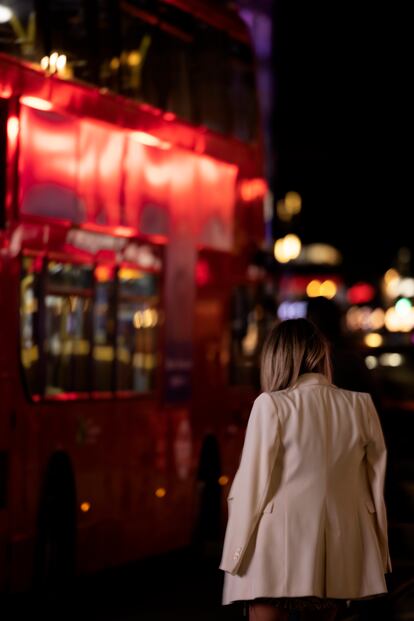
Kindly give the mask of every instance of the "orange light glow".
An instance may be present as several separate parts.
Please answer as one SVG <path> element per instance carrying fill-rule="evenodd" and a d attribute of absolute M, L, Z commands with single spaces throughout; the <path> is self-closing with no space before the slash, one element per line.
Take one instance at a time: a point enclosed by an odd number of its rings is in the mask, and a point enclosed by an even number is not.
<path fill-rule="evenodd" d="M 156 147 L 165 150 L 169 149 L 172 147 L 171 143 L 162 140 L 152 135 L 145 132 L 139 131 L 135 131 L 131 133 L 131 137 L 142 144 L 148 146 Z"/>
<path fill-rule="evenodd" d="M 229 477 L 225 475 L 223 475 L 218 478 L 219 485 L 223 486 L 227 485 L 228 481 L 229 481 Z"/>
<path fill-rule="evenodd" d="M 7 85 L 8 86 L 3 86 L 3 84 L 0 88 L 0 97 L 5 98 L 10 98 L 12 94 L 12 89 Z"/>
<path fill-rule="evenodd" d="M 15 116 L 11 116 L 8 118 L 7 125 L 7 131 L 8 139 L 14 144 L 18 136 L 20 127 L 19 119 Z"/>
<path fill-rule="evenodd" d="M 99 282 L 106 282 L 110 281 L 112 277 L 113 271 L 112 267 L 105 265 L 98 265 L 95 269 L 95 277 L 98 283 Z"/>
<path fill-rule="evenodd" d="M 81 511 L 84 512 L 88 512 L 90 510 L 91 506 L 89 502 L 82 502 L 80 506 Z"/>
<path fill-rule="evenodd" d="M 20 99 L 20 103 L 22 104 L 41 111 L 50 111 L 53 107 L 52 103 L 46 100 L 37 97 L 29 96 L 21 96 Z"/>
<path fill-rule="evenodd" d="M 248 179 L 244 180 L 240 183 L 239 190 L 241 199 L 246 202 L 252 201 L 263 197 L 266 193 L 268 188 L 267 184 L 265 180 L 261 178 L 254 179 Z"/>
<path fill-rule="evenodd" d="M 162 487 L 156 489 L 155 494 L 158 498 L 162 498 L 165 497 L 166 493 L 166 489 Z"/>

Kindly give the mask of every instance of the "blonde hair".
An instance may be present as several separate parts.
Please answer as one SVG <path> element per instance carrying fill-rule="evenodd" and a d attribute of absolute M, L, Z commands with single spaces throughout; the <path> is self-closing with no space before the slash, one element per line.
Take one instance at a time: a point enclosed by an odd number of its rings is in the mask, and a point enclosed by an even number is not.
<path fill-rule="evenodd" d="M 291 319 L 278 323 L 272 328 L 265 341 L 262 352 L 261 361 L 261 386 L 263 391 L 269 391 L 282 390 L 294 384 L 302 373 L 314 372 L 323 374 L 332 382 L 332 373 L 329 346 L 328 342 L 316 325 L 310 319 L 300 319 Z"/>

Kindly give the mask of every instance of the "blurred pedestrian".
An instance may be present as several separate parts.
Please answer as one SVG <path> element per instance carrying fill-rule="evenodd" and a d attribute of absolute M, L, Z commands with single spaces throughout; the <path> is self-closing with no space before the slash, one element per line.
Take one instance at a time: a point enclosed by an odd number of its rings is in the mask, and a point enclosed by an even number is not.
<path fill-rule="evenodd" d="M 225 572 L 222 603 L 244 602 L 251 621 L 287 621 L 290 611 L 295 611 L 301 620 L 334 620 L 340 607 L 351 600 L 384 596 L 387 592 L 384 574 L 391 571 L 387 532 L 387 518 L 383 492 L 387 453 L 379 419 L 371 397 L 368 393 L 340 389 L 332 384 L 328 343 L 318 328 L 307 319 L 292 319 L 273 326 L 263 346 L 261 372 L 262 392 L 254 402 L 249 419 L 239 466 L 228 495 L 229 513 L 220 567 Z"/>

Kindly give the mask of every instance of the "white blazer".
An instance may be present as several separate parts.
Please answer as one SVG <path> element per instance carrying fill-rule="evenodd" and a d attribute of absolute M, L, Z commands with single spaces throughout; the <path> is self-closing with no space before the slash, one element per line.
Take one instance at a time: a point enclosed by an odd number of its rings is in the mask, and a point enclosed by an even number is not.
<path fill-rule="evenodd" d="M 301 375 L 295 385 L 284 390 L 260 394 L 254 402 L 248 423 L 239 466 L 228 495 L 229 514 L 220 567 L 225 572 L 222 604 L 259 597 L 310 596 L 355 599 L 388 592 L 383 573 L 392 571 L 388 546 L 386 509 L 383 494 L 387 454 L 380 422 L 370 394 L 340 389 L 333 385 L 321 373 L 306 373 Z"/>

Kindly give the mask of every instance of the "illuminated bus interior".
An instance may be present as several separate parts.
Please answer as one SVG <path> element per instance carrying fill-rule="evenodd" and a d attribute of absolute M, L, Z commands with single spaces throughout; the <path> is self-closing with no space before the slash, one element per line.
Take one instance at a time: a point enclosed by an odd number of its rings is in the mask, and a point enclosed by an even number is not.
<path fill-rule="evenodd" d="M 74 0 L 69 3 L 50 0 L 11 0 L 8 4 L 11 11 L 9 19 L 4 18 L 0 24 L 0 50 L 39 65 L 66 78 L 80 80 L 150 105 L 171 115 L 245 141 L 257 140 L 258 116 L 255 88 L 254 59 L 240 19 L 239 38 L 175 6 L 170 2 L 140 0 L 91 2 L 87 0 Z M 237 13 L 231 13 L 234 21 Z"/>

